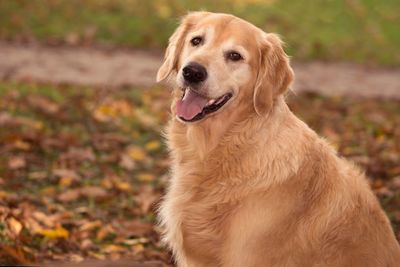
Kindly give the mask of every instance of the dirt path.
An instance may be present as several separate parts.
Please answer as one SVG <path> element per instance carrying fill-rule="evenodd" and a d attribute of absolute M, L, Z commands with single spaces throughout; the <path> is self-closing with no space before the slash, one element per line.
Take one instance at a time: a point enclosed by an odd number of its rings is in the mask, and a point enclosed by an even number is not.
<path fill-rule="evenodd" d="M 53 47 L 46 47 L 34 45 L 25 46 L 0 42 L 0 80 L 32 80 L 46 83 L 67 84 L 114 87 L 127 86 L 149 86 L 154 84 L 156 72 L 161 63 L 162 53 L 136 50 L 109 50 L 89 48 Z M 371 97 L 396 98 L 400 100 L 400 69 L 374 68 L 359 65 L 343 63 L 332 63 L 314 62 L 306 63 L 294 62 L 293 66 L 296 74 L 296 81 L 293 87 L 296 92 L 309 91 L 325 95 L 351 95 Z"/>

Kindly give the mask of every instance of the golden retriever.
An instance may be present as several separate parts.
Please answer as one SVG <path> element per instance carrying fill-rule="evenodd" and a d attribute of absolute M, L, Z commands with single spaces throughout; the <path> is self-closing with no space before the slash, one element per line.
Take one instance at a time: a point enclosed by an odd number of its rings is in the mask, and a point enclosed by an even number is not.
<path fill-rule="evenodd" d="M 285 102 L 284 96 L 294 77 L 288 58 L 277 35 L 265 32 L 247 22 L 232 15 L 203 12 L 194 12 L 187 15 L 170 39 L 164 61 L 157 74 L 157 81 L 168 81 L 174 88 L 172 107 L 172 117 L 166 132 L 167 141 L 172 156 L 171 181 L 159 213 L 164 239 L 171 249 L 178 266 L 185 267 L 216 266 L 239 267 L 265 266 L 270 267 L 369 267 L 391 267 L 400 266 L 400 250 L 389 221 L 371 190 L 362 172 L 351 163 L 339 157 L 332 147 L 291 112 Z"/>

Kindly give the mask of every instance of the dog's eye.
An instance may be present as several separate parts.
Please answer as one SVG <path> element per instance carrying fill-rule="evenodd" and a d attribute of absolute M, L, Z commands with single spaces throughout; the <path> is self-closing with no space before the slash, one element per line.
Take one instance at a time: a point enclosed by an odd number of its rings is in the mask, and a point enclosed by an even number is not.
<path fill-rule="evenodd" d="M 197 46 L 201 44 L 203 40 L 201 37 L 196 37 L 192 38 L 190 42 L 193 46 Z"/>
<path fill-rule="evenodd" d="M 231 51 L 226 54 L 226 58 L 233 61 L 238 61 L 244 58 L 239 54 L 240 53 L 233 51 Z"/>

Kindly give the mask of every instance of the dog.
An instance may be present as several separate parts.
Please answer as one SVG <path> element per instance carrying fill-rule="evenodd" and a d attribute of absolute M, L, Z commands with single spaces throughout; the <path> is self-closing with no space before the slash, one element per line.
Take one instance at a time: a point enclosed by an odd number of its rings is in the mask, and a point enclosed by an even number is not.
<path fill-rule="evenodd" d="M 184 17 L 180 25 L 170 38 L 163 62 L 157 73 L 157 81 L 166 83 L 173 87 L 171 117 L 165 133 L 171 156 L 171 178 L 169 187 L 159 209 L 159 217 L 163 238 L 171 250 L 178 266 L 183 267 L 221 266 L 226 267 L 249 267 L 256 266 L 279 267 L 391 267 L 400 266 L 400 249 L 388 219 L 370 188 L 364 175 L 355 165 L 338 156 L 334 149 L 289 110 L 284 97 L 295 76 L 278 35 L 265 32 L 253 25 L 232 15 L 206 12 L 193 12 Z"/>

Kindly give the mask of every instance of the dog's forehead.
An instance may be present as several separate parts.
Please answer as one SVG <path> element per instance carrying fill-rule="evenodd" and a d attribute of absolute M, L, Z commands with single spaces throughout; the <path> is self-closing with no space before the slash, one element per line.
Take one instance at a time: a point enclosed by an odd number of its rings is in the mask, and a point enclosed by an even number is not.
<path fill-rule="evenodd" d="M 244 47 L 249 47 L 253 46 L 257 38 L 260 34 L 260 31 L 253 25 L 245 21 L 233 16 L 229 15 L 220 14 L 214 14 L 216 15 L 209 16 L 202 19 L 195 26 L 193 30 L 195 32 L 207 35 L 207 34 L 213 37 L 213 42 L 235 44 L 240 45 Z"/>

